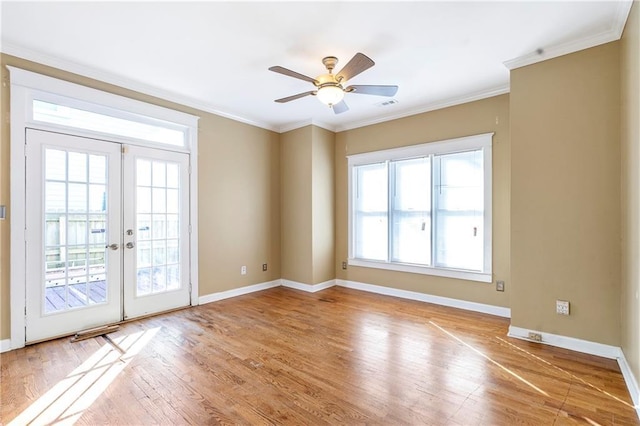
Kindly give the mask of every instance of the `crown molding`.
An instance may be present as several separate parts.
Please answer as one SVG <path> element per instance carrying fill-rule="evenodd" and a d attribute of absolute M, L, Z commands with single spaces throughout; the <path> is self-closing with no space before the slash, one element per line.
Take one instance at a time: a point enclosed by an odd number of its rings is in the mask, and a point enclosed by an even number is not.
<path fill-rule="evenodd" d="M 33 50 L 8 42 L 3 41 L 0 47 L 0 51 L 3 53 L 79 75 L 155 97 L 223 117 L 246 124 L 277 132 L 278 128 L 269 124 L 222 111 L 212 105 L 169 91 L 118 75 L 87 66 L 71 61 L 55 57 L 42 52 Z"/>
<path fill-rule="evenodd" d="M 312 119 L 305 120 L 291 123 L 287 123 L 279 127 L 277 131 L 280 133 L 284 133 L 301 128 L 311 125 L 325 129 L 332 132 L 336 132 L 336 127 L 324 122 Z"/>
<path fill-rule="evenodd" d="M 618 40 L 621 38 L 633 1 L 628 0 L 624 1 L 616 2 L 617 6 L 616 13 L 610 28 L 607 30 L 578 40 L 547 47 L 541 46 L 543 50 L 542 53 L 534 52 L 503 62 L 506 67 L 511 70 L 568 54 Z"/>
<path fill-rule="evenodd" d="M 503 86 L 435 103 L 425 105 L 415 109 L 406 110 L 398 114 L 393 114 L 346 124 L 342 126 L 335 126 L 318 120 L 312 119 L 277 126 L 222 111 L 211 105 L 173 92 L 164 90 L 153 86 L 71 61 L 51 56 L 45 53 L 25 48 L 12 43 L 3 42 L 0 48 L 0 52 L 27 60 L 124 88 L 172 102 L 236 121 L 279 133 L 283 133 L 310 125 L 316 126 L 334 132 L 344 131 L 418 114 L 503 94 L 509 92 L 508 84 Z"/>
<path fill-rule="evenodd" d="M 360 121 L 343 125 L 336 128 L 335 132 L 345 131 L 380 123 L 407 117 L 454 106 L 471 102 L 509 93 L 511 87 L 507 84 L 458 97 L 448 99 L 437 102 L 427 104 L 417 108 L 405 110 L 399 113 Z"/>

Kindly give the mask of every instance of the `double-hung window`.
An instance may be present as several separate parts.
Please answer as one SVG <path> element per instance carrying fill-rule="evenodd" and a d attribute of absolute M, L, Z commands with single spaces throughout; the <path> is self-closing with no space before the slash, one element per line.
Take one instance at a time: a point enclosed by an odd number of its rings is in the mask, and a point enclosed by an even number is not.
<path fill-rule="evenodd" d="M 491 227 L 492 185 L 491 153 L 492 133 L 387 150 L 352 155 L 348 157 L 349 171 L 349 264 L 353 265 L 490 282 L 492 261 Z"/>

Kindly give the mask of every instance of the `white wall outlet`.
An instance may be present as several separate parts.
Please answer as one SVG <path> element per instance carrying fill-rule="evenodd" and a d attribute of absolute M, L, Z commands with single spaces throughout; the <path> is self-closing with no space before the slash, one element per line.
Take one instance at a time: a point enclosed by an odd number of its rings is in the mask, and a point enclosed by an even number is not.
<path fill-rule="evenodd" d="M 556 300 L 556 313 L 560 315 L 570 315 L 570 301 Z"/>
<path fill-rule="evenodd" d="M 241 275 L 246 275 L 247 273 L 247 267 L 243 265 L 242 267 L 241 265 Z"/>
<path fill-rule="evenodd" d="M 528 335 L 529 340 L 535 341 L 538 342 L 542 342 L 542 335 L 539 333 L 533 332 L 529 332 Z"/>

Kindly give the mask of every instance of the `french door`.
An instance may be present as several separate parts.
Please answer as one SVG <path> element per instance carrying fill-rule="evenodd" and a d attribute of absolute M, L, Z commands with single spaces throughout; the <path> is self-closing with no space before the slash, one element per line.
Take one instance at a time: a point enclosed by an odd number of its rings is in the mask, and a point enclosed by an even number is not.
<path fill-rule="evenodd" d="M 190 305 L 189 271 L 188 184 L 188 155 L 50 132 L 28 129 L 26 137 L 26 240 L 26 341 L 31 342 L 72 333 L 76 331 L 183 306 Z"/>

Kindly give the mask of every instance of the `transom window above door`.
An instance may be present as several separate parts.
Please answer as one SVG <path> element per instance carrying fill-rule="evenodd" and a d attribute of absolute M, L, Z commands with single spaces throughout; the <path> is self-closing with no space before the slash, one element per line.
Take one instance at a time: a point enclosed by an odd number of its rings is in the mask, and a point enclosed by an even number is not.
<path fill-rule="evenodd" d="M 135 119 L 118 117 L 117 115 L 123 115 L 121 111 L 111 111 L 111 114 L 94 112 L 57 103 L 34 99 L 32 103 L 33 113 L 33 120 L 58 125 L 125 137 L 161 144 L 182 147 L 186 146 L 186 137 L 187 127 L 145 117 L 139 116 Z"/>

